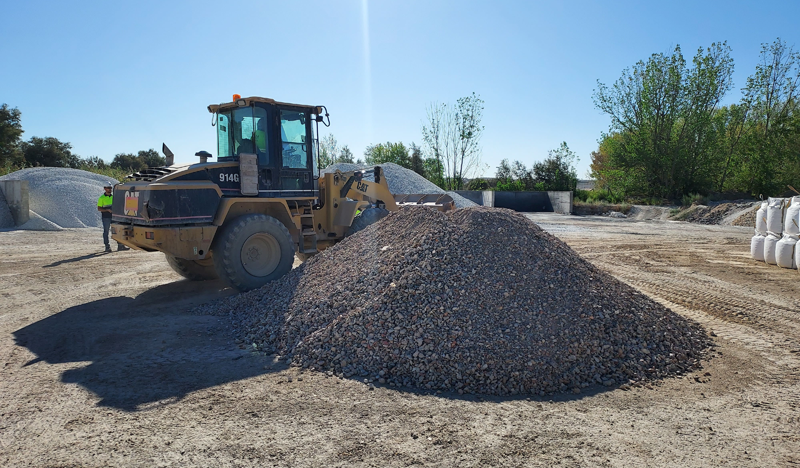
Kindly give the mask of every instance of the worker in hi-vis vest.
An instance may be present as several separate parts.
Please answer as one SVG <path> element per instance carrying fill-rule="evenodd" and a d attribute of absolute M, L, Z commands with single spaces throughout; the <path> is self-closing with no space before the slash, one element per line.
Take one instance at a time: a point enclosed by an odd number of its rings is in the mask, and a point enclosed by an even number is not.
<path fill-rule="evenodd" d="M 111 252 L 109 237 L 109 231 L 112 219 L 112 209 L 113 199 L 112 186 L 110 183 L 104 186 L 104 193 L 98 200 L 97 209 L 101 212 L 101 216 L 103 227 L 103 239 L 105 246 L 105 252 Z M 118 243 L 118 251 L 128 250 L 128 247 Z"/>

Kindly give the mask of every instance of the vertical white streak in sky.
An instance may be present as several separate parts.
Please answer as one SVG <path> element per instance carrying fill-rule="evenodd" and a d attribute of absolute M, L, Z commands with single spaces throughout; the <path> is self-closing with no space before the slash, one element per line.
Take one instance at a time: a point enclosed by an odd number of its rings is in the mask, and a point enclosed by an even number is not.
<path fill-rule="evenodd" d="M 368 140 L 368 144 L 372 144 L 372 98 L 371 75 L 370 52 L 369 25 L 368 4 L 368 0 L 362 0 L 362 34 L 364 61 L 364 100 L 365 108 L 364 119 L 366 120 L 364 129 Z"/>

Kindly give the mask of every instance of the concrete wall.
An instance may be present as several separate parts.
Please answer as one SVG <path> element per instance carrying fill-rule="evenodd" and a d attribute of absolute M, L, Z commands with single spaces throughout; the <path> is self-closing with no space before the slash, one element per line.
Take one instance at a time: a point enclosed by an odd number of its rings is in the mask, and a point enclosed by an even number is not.
<path fill-rule="evenodd" d="M 473 202 L 483 206 L 494 207 L 494 191 L 477 191 L 463 190 L 459 190 L 455 192 Z"/>
<path fill-rule="evenodd" d="M 547 193 L 551 203 L 554 212 L 562 214 L 573 214 L 573 197 L 574 195 L 572 191 L 548 191 Z"/>
<path fill-rule="evenodd" d="M 573 191 L 527 192 L 521 192 L 494 192 L 495 198 L 494 206 L 499 207 L 512 209 L 516 211 L 529 212 L 553 212 L 563 214 L 571 214 L 573 210 Z"/>
<path fill-rule="evenodd" d="M 573 214 L 573 191 L 550 191 L 546 192 L 526 191 L 515 192 L 493 191 L 455 191 L 460 195 L 480 205 L 485 206 L 506 208 L 524 212 L 552 212 L 564 214 Z"/>
<path fill-rule="evenodd" d="M 26 180 L 2 180 L 0 183 L 0 189 L 3 193 L 12 215 L 17 226 L 24 224 L 30 219 L 29 208 L 29 182 Z"/>

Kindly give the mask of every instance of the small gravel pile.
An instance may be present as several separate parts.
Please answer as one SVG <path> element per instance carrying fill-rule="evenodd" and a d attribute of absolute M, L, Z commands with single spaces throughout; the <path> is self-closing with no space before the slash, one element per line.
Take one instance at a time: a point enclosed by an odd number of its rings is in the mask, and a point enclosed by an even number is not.
<path fill-rule="evenodd" d="M 0 228 L 14 228 L 15 224 L 13 217 L 6 200 L 4 193 L 0 189 Z"/>
<path fill-rule="evenodd" d="M 737 226 L 750 227 L 754 227 L 756 223 L 756 218 L 757 212 L 760 207 L 760 204 L 756 204 L 750 209 L 745 212 L 731 222 L 731 225 Z"/>
<path fill-rule="evenodd" d="M 446 193 L 452 197 L 457 208 L 464 208 L 478 205 L 453 191 L 446 191 L 434 184 L 415 172 L 393 163 L 385 163 L 380 165 L 386 175 L 388 185 L 389 189 L 392 194 L 432 194 L 436 193 L 441 194 Z M 361 170 L 372 166 L 364 166 L 348 163 L 336 163 L 322 170 L 321 173 L 335 172 L 337 170 L 345 172 Z"/>
<path fill-rule="evenodd" d="M 20 226 L 24 229 L 44 229 L 102 227 L 100 214 L 97 210 L 97 200 L 103 193 L 103 185 L 109 182 L 116 183 L 117 181 L 101 175 L 81 170 L 66 168 L 40 167 L 25 169 L 0 177 L 0 180 L 8 179 L 25 180 L 29 181 L 29 199 L 31 214 L 31 220 L 36 222 Z"/>
<path fill-rule="evenodd" d="M 204 310 L 230 315 L 240 336 L 262 350 L 290 357 L 293 365 L 400 386 L 495 395 L 540 394 L 564 391 L 576 392 L 592 384 L 614 385 L 677 374 L 694 368 L 710 342 L 700 326 L 676 314 L 586 262 L 562 242 L 520 215 L 509 210 L 476 207 L 445 213 L 421 208 L 404 208 L 321 253 L 277 281 L 257 290 L 204 306 Z"/>
<path fill-rule="evenodd" d="M 735 220 L 739 218 L 739 214 L 749 211 L 757 203 L 750 201 L 738 201 L 736 202 L 724 202 L 713 204 L 709 206 L 703 205 L 696 205 L 678 215 L 683 220 L 689 222 L 710 225 L 736 225 Z M 753 226 L 755 218 L 753 214 L 753 222 Z M 758 206 L 754 207 L 757 211 Z"/>

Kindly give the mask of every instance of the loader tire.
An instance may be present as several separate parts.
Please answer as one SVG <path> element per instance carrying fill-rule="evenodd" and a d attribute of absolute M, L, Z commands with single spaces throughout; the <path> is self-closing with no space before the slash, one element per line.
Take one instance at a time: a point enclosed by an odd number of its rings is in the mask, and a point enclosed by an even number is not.
<path fill-rule="evenodd" d="M 261 214 L 249 214 L 237 218 L 224 225 L 215 239 L 213 249 L 213 260 L 219 277 L 238 290 L 245 291 L 258 288 L 270 281 L 280 278 L 291 270 L 295 253 L 294 243 L 288 230 L 282 223 L 273 217 Z"/>
<path fill-rule="evenodd" d="M 190 260 L 178 258 L 165 254 L 167 262 L 174 271 L 185 278 L 191 281 L 201 281 L 218 279 L 218 276 L 212 258 L 208 258 L 201 260 Z"/>
<path fill-rule="evenodd" d="M 348 237 L 364 229 L 370 225 L 375 223 L 389 214 L 388 210 L 384 208 L 370 208 L 365 210 L 359 215 L 355 217 L 345 236 Z"/>

